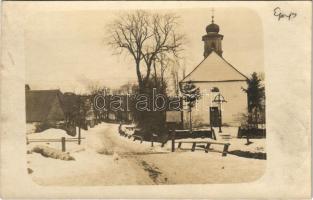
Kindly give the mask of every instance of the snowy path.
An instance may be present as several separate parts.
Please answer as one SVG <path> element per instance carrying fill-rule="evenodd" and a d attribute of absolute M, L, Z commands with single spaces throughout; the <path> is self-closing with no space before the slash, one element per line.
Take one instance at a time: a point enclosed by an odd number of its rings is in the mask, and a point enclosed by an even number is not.
<path fill-rule="evenodd" d="M 149 143 L 140 144 L 137 140 L 136 142 L 120 136 L 117 132 L 117 124 L 101 124 L 96 127 L 82 132 L 83 137 L 87 137 L 78 149 L 76 144 L 70 152 L 76 161 L 63 161 L 44 157 L 38 154 L 34 153 L 28 155 L 28 168 L 33 169 L 32 177 L 35 182 L 41 185 L 123 185 L 148 184 L 148 185 L 165 183 L 166 178 L 162 178 L 162 173 L 155 167 L 142 159 L 142 155 L 156 154 L 156 148 L 151 148 Z"/>
<path fill-rule="evenodd" d="M 83 186 L 98 185 L 137 185 L 170 184 L 190 184 L 213 183 L 233 183 L 253 181 L 261 177 L 265 170 L 266 160 L 261 160 L 244 158 L 232 155 L 223 158 L 220 153 L 211 152 L 207 154 L 201 150 L 193 152 L 187 151 L 178 151 L 170 153 L 170 143 L 162 149 L 158 143 L 151 147 L 151 143 L 135 141 L 126 138 L 119 135 L 117 131 L 119 125 L 102 123 L 91 129 L 82 132 L 83 137 L 86 137 L 78 151 L 76 147 L 70 153 L 75 159 L 75 161 L 66 161 L 46 158 L 36 153 L 28 154 L 28 168 L 33 169 L 32 177 L 35 182 L 41 185 L 62 185 L 66 186 L 77 185 Z"/>
<path fill-rule="evenodd" d="M 114 124 L 106 124 L 103 129 L 100 130 L 95 133 L 97 137 L 101 140 L 102 144 L 102 148 L 96 150 L 100 153 L 106 154 L 113 155 L 113 159 L 123 160 L 128 162 L 129 166 L 126 170 L 132 173 L 137 177 L 136 184 L 143 184 L 140 182 L 144 182 L 144 184 L 158 184 L 165 183 L 167 179 L 166 177 L 162 177 L 162 173 L 160 169 L 149 163 L 144 159 L 143 155 L 156 154 L 161 154 L 170 153 L 158 148 L 154 148 L 150 147 L 150 143 L 145 142 L 141 145 L 138 141 L 134 142 L 133 140 L 122 137 L 117 133 L 118 126 Z M 160 151 L 155 151 L 158 149 Z"/>

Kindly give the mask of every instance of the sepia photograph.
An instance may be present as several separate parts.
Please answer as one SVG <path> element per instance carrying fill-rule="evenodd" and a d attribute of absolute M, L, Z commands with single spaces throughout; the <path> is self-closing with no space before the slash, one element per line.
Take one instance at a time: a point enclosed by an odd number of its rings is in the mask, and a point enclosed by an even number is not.
<path fill-rule="evenodd" d="M 6 199 L 221 199 L 311 199 L 311 144 L 311 99 L 312 33 L 311 29 L 312 1 L 3 1 L 1 10 L 0 125 L 0 197 Z"/>
<path fill-rule="evenodd" d="M 249 9 L 215 8 L 206 9 L 164 10 L 142 9 L 89 12 L 83 11 L 34 13 L 27 21 L 25 32 L 26 71 L 25 97 L 27 130 L 25 135 L 27 144 L 27 170 L 33 181 L 41 185 L 137 185 L 170 184 L 238 183 L 255 181 L 263 175 L 266 163 L 265 82 L 263 63 L 262 24 L 257 14 Z"/>

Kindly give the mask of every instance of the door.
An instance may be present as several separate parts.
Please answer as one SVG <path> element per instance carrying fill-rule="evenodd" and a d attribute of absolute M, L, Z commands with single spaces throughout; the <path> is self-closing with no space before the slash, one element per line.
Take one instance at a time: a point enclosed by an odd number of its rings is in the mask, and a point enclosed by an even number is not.
<path fill-rule="evenodd" d="M 219 125 L 219 112 L 218 107 L 210 107 L 210 124 L 214 127 L 218 127 Z"/>

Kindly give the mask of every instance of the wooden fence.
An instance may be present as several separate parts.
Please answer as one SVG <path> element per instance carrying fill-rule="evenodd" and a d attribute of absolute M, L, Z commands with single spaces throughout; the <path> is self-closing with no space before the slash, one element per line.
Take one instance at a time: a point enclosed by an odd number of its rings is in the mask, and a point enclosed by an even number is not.
<path fill-rule="evenodd" d="M 171 137 L 171 151 L 174 152 L 175 152 L 175 144 L 178 143 L 178 149 L 181 149 L 183 143 L 187 143 L 192 144 L 191 152 L 195 151 L 196 145 L 199 144 L 204 144 L 205 146 L 204 150 L 207 154 L 209 150 L 211 145 L 223 145 L 222 156 L 227 156 L 228 150 L 228 149 L 230 145 L 229 143 L 216 142 L 199 140 L 199 141 L 192 140 L 188 141 L 180 141 L 182 140 L 176 141 L 177 137 L 178 133 L 183 133 L 185 134 L 189 132 L 189 130 L 172 130 L 170 135 Z M 211 130 L 200 131 L 199 130 L 197 134 L 200 134 L 201 137 L 206 136 L 206 138 L 211 138 L 215 140 L 216 140 L 216 135 L 215 137 L 214 129 L 211 128 Z M 185 137 L 182 135 L 181 134 L 180 139 L 182 139 Z M 198 136 L 194 137 L 192 138 L 198 138 L 196 137 Z"/>
<path fill-rule="evenodd" d="M 59 139 L 30 139 L 26 138 L 26 140 L 27 144 L 37 142 L 45 143 L 49 142 L 47 143 L 56 142 L 60 142 L 62 147 L 62 152 L 65 152 L 66 150 L 66 142 L 76 142 L 80 145 L 82 139 L 86 139 L 84 138 L 68 138 L 62 137 Z"/>

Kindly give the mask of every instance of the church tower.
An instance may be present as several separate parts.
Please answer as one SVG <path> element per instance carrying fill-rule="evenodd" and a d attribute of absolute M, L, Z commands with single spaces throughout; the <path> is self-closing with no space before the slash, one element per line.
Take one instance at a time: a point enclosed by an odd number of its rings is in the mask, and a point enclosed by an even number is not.
<path fill-rule="evenodd" d="M 212 15 L 212 19 L 211 24 L 209 24 L 206 28 L 206 30 L 207 34 L 202 37 L 202 41 L 204 41 L 204 58 L 205 58 L 213 51 L 214 51 L 220 56 L 222 56 L 223 51 L 222 50 L 222 43 L 223 35 L 219 34 L 219 27 L 218 25 L 214 23 L 214 15 Z"/>

